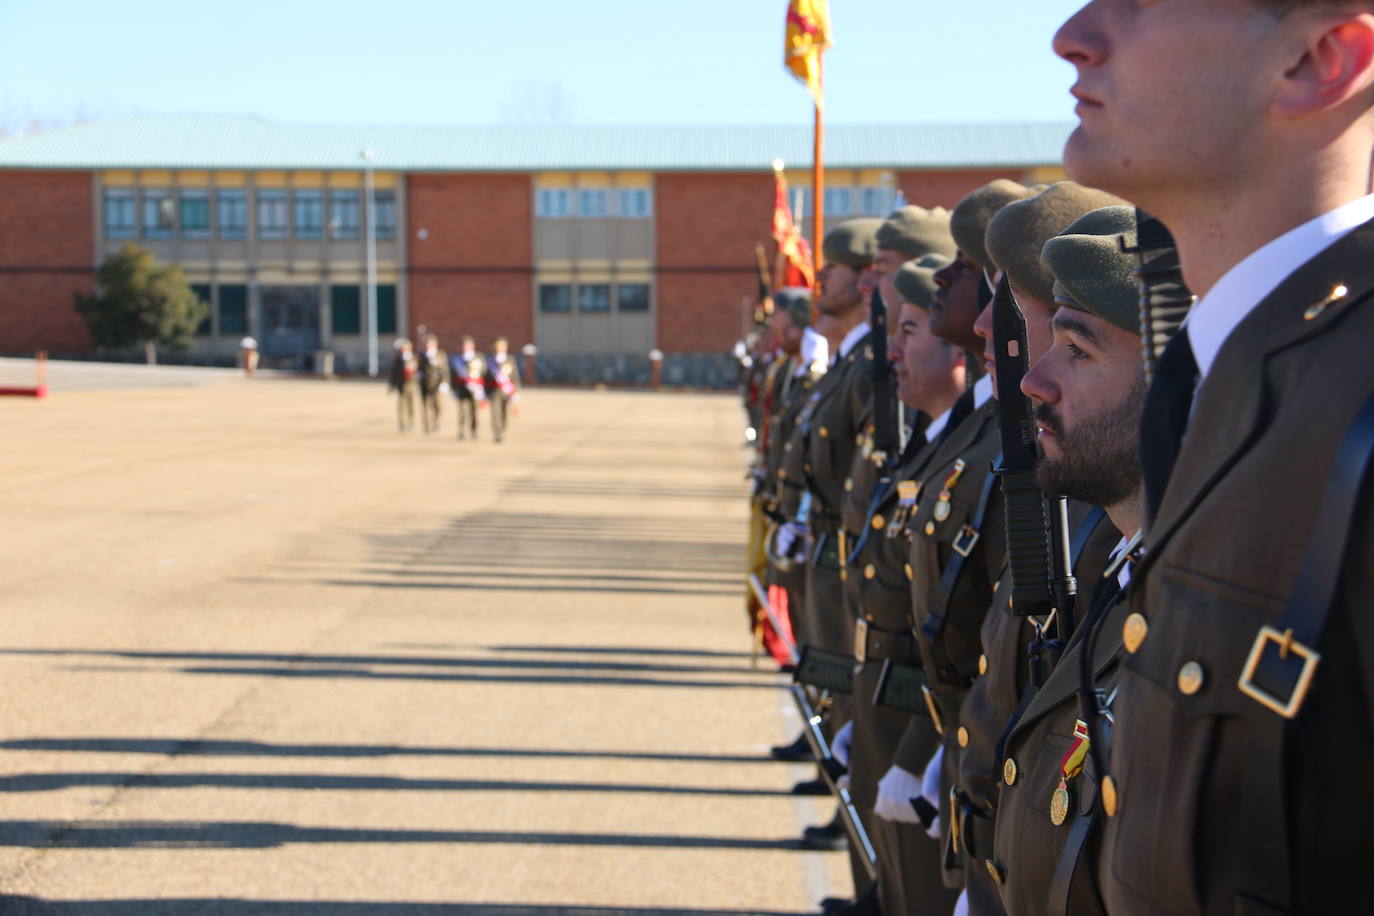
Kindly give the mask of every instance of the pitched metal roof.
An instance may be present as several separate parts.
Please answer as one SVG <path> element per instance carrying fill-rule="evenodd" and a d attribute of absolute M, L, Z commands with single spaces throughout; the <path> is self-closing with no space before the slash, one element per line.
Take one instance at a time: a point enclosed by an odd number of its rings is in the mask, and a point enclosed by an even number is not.
<path fill-rule="evenodd" d="M 684 171 L 767 170 L 776 157 L 795 168 L 808 167 L 812 158 L 810 126 L 632 127 L 373 127 L 286 125 L 252 117 L 151 115 L 101 121 L 0 141 L 0 168 L 63 169 L 126 168 L 289 169 L 347 170 L 361 167 L 363 149 L 374 150 L 374 168 L 399 171 L 677 170 Z M 1022 167 L 1057 164 L 1071 126 L 1064 123 L 832 126 L 825 130 L 827 168 L 933 168 Z"/>

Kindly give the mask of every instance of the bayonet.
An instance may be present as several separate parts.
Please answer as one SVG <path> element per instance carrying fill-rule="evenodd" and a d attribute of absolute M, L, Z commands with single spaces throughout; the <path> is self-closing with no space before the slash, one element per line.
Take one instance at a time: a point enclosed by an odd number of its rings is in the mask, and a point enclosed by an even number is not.
<path fill-rule="evenodd" d="M 870 330 L 872 343 L 873 417 L 874 424 L 873 459 L 883 471 L 890 470 L 900 453 L 893 367 L 888 358 L 888 314 L 880 289 L 875 287 L 872 294 L 870 306 Z"/>

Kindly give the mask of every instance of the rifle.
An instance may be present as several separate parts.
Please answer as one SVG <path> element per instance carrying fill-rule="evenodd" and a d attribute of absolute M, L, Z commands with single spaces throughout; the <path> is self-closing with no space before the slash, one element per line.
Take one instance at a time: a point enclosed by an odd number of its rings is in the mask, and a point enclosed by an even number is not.
<path fill-rule="evenodd" d="M 1146 382 L 1151 381 L 1156 363 L 1168 341 L 1178 329 L 1196 299 L 1184 283 L 1178 255 L 1172 235 L 1162 222 L 1137 207 L 1137 245 L 1133 248 L 1123 245 L 1123 252 L 1135 254 L 1137 262 L 1136 272 L 1140 285 L 1140 325 Z"/>
<path fill-rule="evenodd" d="M 1032 404 L 1021 390 L 1021 382 L 1029 367 L 1025 318 L 1004 275 L 992 299 L 999 419 L 1003 447 L 1001 467 L 994 469 L 1001 479 L 1006 509 L 1008 565 L 1012 581 L 1012 613 L 1021 616 L 1044 616 L 1044 621 L 1035 621 L 1037 640 L 1029 646 L 1032 684 L 1041 686 L 1058 659 L 1072 627 L 1077 588 L 1072 572 L 1066 501 L 1062 496 L 1053 500 L 1053 526 L 1046 514 L 1045 497 L 1035 478 L 1037 454 Z M 1056 639 L 1045 638 L 1044 630 L 1052 613 L 1057 614 Z"/>
<path fill-rule="evenodd" d="M 814 703 L 805 685 L 794 681 L 790 690 L 804 723 L 804 734 L 818 763 L 821 774 L 837 801 L 839 811 L 851 841 L 869 877 L 877 880 L 877 853 L 863 826 L 848 790 L 838 784 L 846 769 L 834 756 L 821 726 L 823 719 L 817 707 L 822 706 L 827 698 L 822 692 Z M 799 675 L 812 651 L 809 646 L 800 656 L 796 647 L 787 637 L 757 576 L 750 575 L 749 583 L 776 632 L 786 643 L 791 659 Z M 852 684 L 852 658 L 849 666 Z"/>

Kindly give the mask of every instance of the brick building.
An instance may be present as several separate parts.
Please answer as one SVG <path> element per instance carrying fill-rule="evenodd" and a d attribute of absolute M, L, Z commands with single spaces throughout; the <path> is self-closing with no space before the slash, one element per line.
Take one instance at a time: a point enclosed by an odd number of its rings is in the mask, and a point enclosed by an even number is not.
<path fill-rule="evenodd" d="M 278 125 L 251 118 L 151 116 L 105 121 L 0 142 L 0 353 L 87 354 L 91 346 L 73 306 L 73 293 L 91 291 L 96 264 L 128 240 L 148 248 L 162 261 L 179 264 L 212 310 L 187 358 L 192 362 L 229 364 L 245 333 L 259 339 L 266 364 L 307 367 L 318 350 L 333 351 L 340 371 L 364 369 L 369 332 L 368 235 L 375 237 L 376 314 L 383 369 L 394 337 L 426 326 L 453 347 L 460 333 L 537 345 L 541 379 L 634 382 L 647 377 L 649 350 L 663 351 L 665 381 L 721 384 L 733 378 L 728 353 L 746 326 L 756 288 L 755 245 L 770 246 L 773 159 L 782 158 L 803 212 L 810 211 L 809 128 L 327 128 Z M 966 191 L 996 177 L 1055 179 L 1066 125 L 1003 125 L 834 127 L 827 129 L 827 222 L 888 212 L 899 188 L 913 204 L 952 206 Z"/>

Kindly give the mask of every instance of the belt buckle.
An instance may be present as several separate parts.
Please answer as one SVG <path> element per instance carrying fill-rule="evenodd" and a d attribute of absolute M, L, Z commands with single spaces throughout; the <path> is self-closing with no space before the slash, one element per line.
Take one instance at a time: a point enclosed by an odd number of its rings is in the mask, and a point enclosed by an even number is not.
<path fill-rule="evenodd" d="M 944 728 L 943 721 L 928 685 L 922 683 L 921 687 L 922 693 L 935 728 L 938 734 L 944 736 Z"/>
<path fill-rule="evenodd" d="M 1288 719 L 1294 718 L 1303 704 L 1315 675 L 1316 668 L 1321 658 L 1320 653 L 1295 640 L 1291 629 L 1281 632 L 1271 626 L 1265 625 L 1259 631 L 1238 681 L 1238 688 L 1245 694 L 1267 708 Z M 1253 679 L 1265 652 L 1271 644 L 1278 649 L 1281 659 L 1286 659 L 1290 652 L 1303 660 L 1303 666 L 1286 700 L 1271 693 L 1255 683 Z"/>
<path fill-rule="evenodd" d="M 952 542 L 952 549 L 962 557 L 967 558 L 981 538 L 979 532 L 966 523 Z"/>
<path fill-rule="evenodd" d="M 869 624 L 865 619 L 856 620 L 853 639 L 853 653 L 857 662 L 863 665 L 867 660 L 867 652 Z"/>

